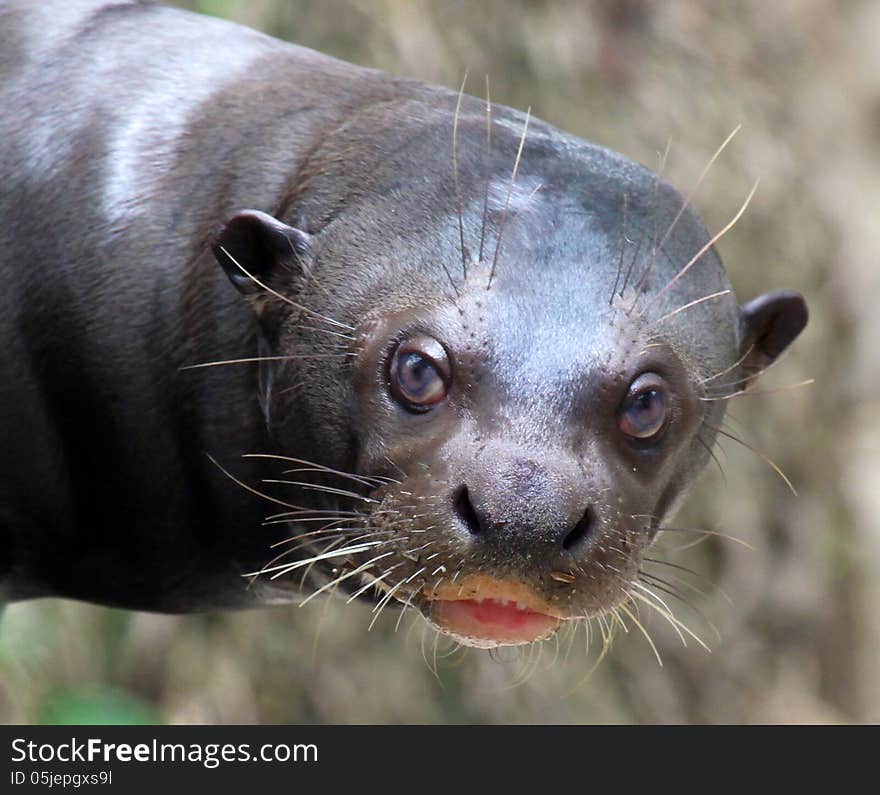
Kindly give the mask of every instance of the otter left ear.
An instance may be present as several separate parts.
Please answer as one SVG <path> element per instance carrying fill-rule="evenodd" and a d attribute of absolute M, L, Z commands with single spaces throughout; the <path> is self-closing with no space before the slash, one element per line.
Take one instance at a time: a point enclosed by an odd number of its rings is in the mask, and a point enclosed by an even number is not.
<path fill-rule="evenodd" d="M 806 326 L 808 318 L 808 309 L 803 296 L 794 290 L 779 290 L 764 294 L 741 306 L 740 315 L 742 346 L 740 353 L 743 358 L 742 367 L 746 375 L 742 383 L 742 390 L 748 389 L 763 370 L 767 367 L 787 348 Z"/>
<path fill-rule="evenodd" d="M 264 283 L 279 266 L 301 274 L 305 268 L 310 246 L 310 235 L 287 225 L 267 214 L 256 210 L 244 210 L 236 213 L 227 220 L 213 240 L 212 249 L 215 257 L 237 289 L 248 296 L 258 293 L 263 289 L 258 282 Z"/>

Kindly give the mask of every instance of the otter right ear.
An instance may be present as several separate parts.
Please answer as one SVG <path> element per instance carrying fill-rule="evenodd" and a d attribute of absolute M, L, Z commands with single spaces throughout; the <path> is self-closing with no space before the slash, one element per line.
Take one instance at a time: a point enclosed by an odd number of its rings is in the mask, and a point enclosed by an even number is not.
<path fill-rule="evenodd" d="M 742 382 L 742 390 L 748 389 L 762 372 L 793 342 L 807 324 L 808 312 L 804 298 L 794 290 L 779 290 L 764 294 L 743 305 L 740 310 L 743 368 L 745 376 Z"/>
<path fill-rule="evenodd" d="M 251 295 L 261 292 L 273 272 L 282 267 L 300 274 L 305 270 L 310 247 L 310 235 L 287 225 L 267 214 L 256 210 L 245 210 L 236 213 L 228 219 L 213 240 L 212 249 L 215 257 L 237 289 L 245 294 Z"/>

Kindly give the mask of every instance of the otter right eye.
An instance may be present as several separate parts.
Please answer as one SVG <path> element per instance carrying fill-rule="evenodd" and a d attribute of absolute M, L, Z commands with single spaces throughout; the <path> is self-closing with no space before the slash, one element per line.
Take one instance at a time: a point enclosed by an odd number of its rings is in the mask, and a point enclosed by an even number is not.
<path fill-rule="evenodd" d="M 389 371 L 389 381 L 391 394 L 399 404 L 409 411 L 420 413 L 428 411 L 447 397 L 450 380 L 450 368 L 448 355 L 443 347 L 436 339 L 420 336 L 403 342 L 396 349 L 391 360 Z"/>

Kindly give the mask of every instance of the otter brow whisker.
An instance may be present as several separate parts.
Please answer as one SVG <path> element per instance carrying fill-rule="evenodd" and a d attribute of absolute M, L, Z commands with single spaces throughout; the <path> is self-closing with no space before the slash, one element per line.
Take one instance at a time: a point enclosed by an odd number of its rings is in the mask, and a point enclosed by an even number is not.
<path fill-rule="evenodd" d="M 740 358 L 724 369 L 699 381 L 699 385 L 704 385 L 730 372 L 742 364 L 751 354 L 754 350 L 755 345 L 753 342 L 742 355 Z"/>
<path fill-rule="evenodd" d="M 652 241 L 656 239 L 656 216 L 655 211 L 661 176 L 664 170 L 671 144 L 671 137 L 667 142 L 664 152 L 660 155 L 658 170 L 654 177 L 650 204 L 647 209 L 651 214 Z M 640 253 L 648 235 L 648 226 L 645 224 L 629 265 L 619 294 L 622 300 L 625 293 Z M 634 309 L 640 296 L 639 291 L 640 287 L 645 281 L 645 274 L 633 287 L 635 295 L 632 305 L 625 311 L 628 316 Z"/>
<path fill-rule="evenodd" d="M 531 116 L 531 107 L 528 107 L 526 114 L 523 129 L 512 171 L 509 183 L 503 211 L 499 222 L 499 226 L 495 250 L 486 289 L 490 289 L 495 272 L 502 242 L 503 233 L 508 214 L 510 200 L 514 187 L 523 149 L 527 134 L 528 127 Z"/>
<path fill-rule="evenodd" d="M 700 298 L 690 302 L 682 306 L 651 322 L 648 327 L 656 325 L 692 307 L 707 301 L 716 299 L 732 293 L 731 289 L 726 289 Z"/>
<path fill-rule="evenodd" d="M 608 302 L 608 307 L 612 306 L 615 297 L 622 273 L 625 256 L 625 248 L 624 243 L 629 241 L 626 232 L 628 201 L 628 193 L 624 192 L 622 202 L 623 206 L 622 210 L 621 231 L 619 243 L 619 249 L 620 247 L 618 266 L 612 290 Z"/>
<path fill-rule="evenodd" d="M 489 75 L 485 74 L 486 90 L 486 146 L 484 172 L 485 181 L 481 227 L 478 262 L 482 263 L 484 260 L 484 248 L 488 217 L 488 209 L 491 174 L 491 143 L 492 115 L 489 85 Z"/>
<path fill-rule="evenodd" d="M 686 197 L 657 246 L 653 249 L 651 261 L 645 273 L 640 280 L 640 284 L 646 280 L 655 263 L 657 250 L 663 250 L 664 245 L 674 230 L 678 222 L 685 211 L 691 204 L 709 171 L 734 137 L 742 129 L 742 124 L 738 124 L 721 144 L 706 164 L 693 187 Z"/>
<path fill-rule="evenodd" d="M 760 180 L 756 180 L 747 197 L 735 215 L 723 228 L 698 250 L 696 254 L 680 269 L 666 285 L 648 299 L 646 308 L 652 304 L 672 288 L 708 250 L 718 242 L 728 231 L 734 227 L 746 210 L 758 187 Z"/>
<path fill-rule="evenodd" d="M 464 235 L 464 228 L 457 148 L 458 126 L 460 117 L 461 105 L 468 74 L 466 69 L 458 95 L 453 120 L 452 145 L 452 157 L 456 210 L 460 241 L 460 249 L 463 279 L 467 281 L 467 256 Z"/>

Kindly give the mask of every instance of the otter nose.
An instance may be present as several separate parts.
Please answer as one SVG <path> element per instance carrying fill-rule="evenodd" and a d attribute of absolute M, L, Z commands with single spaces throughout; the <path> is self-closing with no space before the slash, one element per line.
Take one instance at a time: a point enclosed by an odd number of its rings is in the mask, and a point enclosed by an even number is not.
<path fill-rule="evenodd" d="M 596 523 L 596 516 L 592 506 L 588 505 L 575 514 L 577 518 L 573 522 L 566 520 L 570 512 L 555 506 L 542 510 L 526 497 L 526 505 L 518 502 L 508 505 L 507 509 L 500 509 L 479 498 L 467 485 L 461 485 L 456 491 L 453 498 L 454 513 L 463 527 L 472 538 L 493 546 L 508 546 L 527 552 L 540 548 L 562 549 L 574 553 L 585 545 Z"/>

